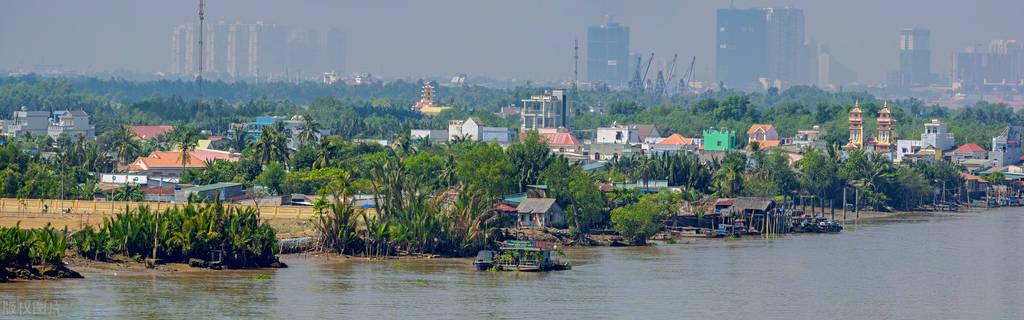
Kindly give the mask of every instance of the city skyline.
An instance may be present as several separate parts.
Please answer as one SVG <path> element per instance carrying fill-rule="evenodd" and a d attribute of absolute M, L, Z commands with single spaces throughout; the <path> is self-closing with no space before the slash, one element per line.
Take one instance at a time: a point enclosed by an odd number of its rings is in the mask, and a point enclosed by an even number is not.
<path fill-rule="evenodd" d="M 344 73 L 345 45 L 345 33 L 335 27 L 325 32 L 320 30 L 296 30 L 283 25 L 270 24 L 259 21 L 252 23 L 218 21 L 205 26 L 205 38 L 203 66 L 204 77 L 215 79 L 276 79 L 283 78 L 302 79 L 315 78 L 326 72 Z M 194 75 L 198 73 L 198 42 L 196 32 L 199 28 L 198 24 L 182 24 L 173 28 L 171 46 L 172 50 L 171 65 L 167 73 L 171 75 L 182 76 Z"/>
<path fill-rule="evenodd" d="M 603 23 L 607 15 L 615 16 L 615 21 L 631 28 L 630 53 L 646 55 L 657 51 L 656 63 L 664 63 L 676 52 L 682 57 L 697 56 L 697 80 L 713 80 L 715 10 L 729 7 L 729 2 L 680 2 L 646 1 L 631 3 L 609 1 L 544 3 L 536 1 L 490 4 L 444 1 L 425 3 L 402 1 L 366 3 L 309 1 L 283 6 L 274 2 L 209 2 L 206 21 L 261 21 L 312 30 L 340 29 L 348 35 L 345 72 L 370 72 L 376 75 L 404 77 L 443 76 L 459 73 L 512 79 L 563 80 L 572 78 L 572 41 L 586 42 L 586 27 Z M 126 70 L 150 73 L 170 71 L 168 28 L 195 20 L 194 3 L 167 4 L 139 4 L 118 1 L 101 5 L 74 3 L 5 5 L 0 34 L 0 68 L 11 70 L 29 69 L 38 64 L 62 64 L 66 69 L 87 72 Z M 895 35 L 904 28 L 922 27 L 932 30 L 932 71 L 944 76 L 953 73 L 953 56 L 964 48 L 999 39 L 1021 39 L 1023 31 L 1014 27 L 1009 13 L 1024 10 L 1023 4 L 1001 1 L 966 3 L 956 1 L 891 3 L 882 1 L 862 1 L 855 4 L 793 0 L 789 1 L 738 1 L 736 8 L 791 7 L 804 10 L 808 41 L 814 40 L 831 48 L 831 55 L 856 72 L 861 83 L 884 83 L 886 71 L 899 68 Z M 519 43 L 542 43 L 542 50 L 528 50 Z M 470 14 L 454 17 L 445 13 L 457 8 Z M 93 42 L 96 46 L 87 50 L 70 50 Z M 931 3 L 929 13 L 912 9 Z M 586 67 L 581 62 L 580 75 L 586 75 Z M 76 25 L 74 34 L 65 31 Z M 587 50 L 581 44 L 581 58 Z M 521 23 L 525 17 L 532 23 Z"/>

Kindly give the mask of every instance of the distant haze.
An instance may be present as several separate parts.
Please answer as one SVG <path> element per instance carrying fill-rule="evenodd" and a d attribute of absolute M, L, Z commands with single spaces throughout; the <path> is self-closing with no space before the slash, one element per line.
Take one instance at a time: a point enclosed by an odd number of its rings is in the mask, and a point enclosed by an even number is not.
<path fill-rule="evenodd" d="M 262 21 L 286 25 L 292 28 L 326 30 L 335 26 L 347 32 L 346 72 L 362 71 L 390 77 L 446 76 L 456 73 L 528 80 L 570 79 L 572 75 L 572 41 L 577 38 L 584 45 L 587 25 L 602 24 L 609 13 L 618 22 L 631 28 L 631 51 L 646 54 L 656 51 L 656 62 L 677 53 L 682 57 L 697 56 L 697 80 L 710 79 L 713 64 L 715 9 L 731 6 L 729 1 L 684 0 L 664 1 L 555 1 L 530 0 L 490 1 L 428 1 L 406 0 L 339 1 L 208 0 L 207 21 Z M 159 1 L 115 0 L 105 1 L 53 0 L 24 1 L 2 0 L 0 7 L 0 69 L 30 69 L 37 64 L 62 64 L 66 69 L 83 72 L 126 71 L 149 72 L 168 71 L 171 59 L 171 27 L 196 20 L 197 1 Z M 932 29 L 933 71 L 947 75 L 951 67 L 953 53 L 965 47 L 987 43 L 993 39 L 1024 39 L 1020 16 L 1024 11 L 1024 0 L 861 0 L 853 1 L 787 0 L 769 1 L 737 0 L 735 7 L 789 6 L 805 9 L 807 37 L 830 47 L 836 58 L 857 72 L 859 82 L 882 82 L 885 71 L 896 68 L 898 35 L 901 28 L 918 27 Z"/>

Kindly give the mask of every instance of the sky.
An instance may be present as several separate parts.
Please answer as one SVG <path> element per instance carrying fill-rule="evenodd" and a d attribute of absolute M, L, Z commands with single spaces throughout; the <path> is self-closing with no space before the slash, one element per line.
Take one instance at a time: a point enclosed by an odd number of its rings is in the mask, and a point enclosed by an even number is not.
<path fill-rule="evenodd" d="M 952 54 L 966 47 L 985 44 L 994 39 L 1024 39 L 1024 25 L 1020 22 L 1024 1 L 1016 0 L 714 0 L 634 0 L 630 1 L 584 0 L 375 0 L 371 1 L 323 0 L 207 0 L 207 21 L 261 21 L 285 25 L 295 29 L 322 30 L 339 27 L 347 36 L 346 72 L 369 72 L 387 77 L 433 77 L 464 73 L 504 79 L 541 80 L 572 79 L 573 40 L 579 39 L 583 58 L 586 26 L 602 24 L 608 15 L 631 29 L 631 51 L 646 55 L 655 51 L 655 66 L 677 53 L 682 57 L 696 56 L 696 80 L 712 78 L 716 8 L 793 7 L 805 10 L 807 37 L 828 46 L 836 58 L 856 72 L 861 83 L 883 82 L 885 71 L 896 68 L 898 35 L 902 28 L 919 27 L 931 29 L 933 71 L 947 75 L 952 67 Z M 58 64 L 78 72 L 133 71 L 149 73 L 168 70 L 171 63 L 171 32 L 175 25 L 197 21 L 197 1 L 119 0 L 36 0 L 30 1 L 0 0 L 0 69 L 30 69 L 37 64 Z"/>

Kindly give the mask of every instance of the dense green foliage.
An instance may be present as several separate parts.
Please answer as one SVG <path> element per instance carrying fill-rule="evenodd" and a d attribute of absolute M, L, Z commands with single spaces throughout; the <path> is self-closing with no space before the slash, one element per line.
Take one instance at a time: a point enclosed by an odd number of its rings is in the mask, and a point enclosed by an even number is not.
<path fill-rule="evenodd" d="M 662 229 L 664 225 L 664 220 L 675 214 L 676 207 L 682 200 L 677 193 L 659 193 L 640 197 L 638 202 L 614 209 L 611 213 L 611 218 L 614 223 L 614 228 L 628 243 L 639 245 L 645 244 L 646 240 Z"/>
<path fill-rule="evenodd" d="M 226 133 L 230 123 L 249 121 L 260 115 L 304 115 L 309 119 L 315 119 L 319 128 L 328 129 L 346 139 L 365 137 L 397 138 L 413 128 L 445 129 L 448 120 L 477 116 L 490 126 L 515 126 L 515 122 L 494 115 L 503 106 L 517 105 L 521 99 L 541 93 L 543 88 L 525 87 L 507 90 L 478 87 L 437 87 L 438 103 L 456 107 L 436 117 L 427 117 L 408 109 L 418 99 L 421 83 L 395 82 L 362 86 L 327 86 L 317 83 L 262 83 L 258 84 L 209 82 L 204 90 L 210 102 L 204 103 L 201 121 L 197 116 L 200 106 L 189 98 L 195 95 L 195 86 L 192 82 L 172 81 L 137 82 L 83 78 L 58 80 L 28 76 L 15 78 L 0 78 L 0 115 L 7 115 L 21 106 L 34 110 L 82 109 L 91 114 L 100 134 L 115 130 L 122 124 L 192 124 L 216 134 Z M 826 130 L 829 143 L 842 145 L 846 141 L 847 111 L 859 99 L 866 118 L 875 117 L 883 105 L 865 92 L 829 93 L 813 87 L 794 87 L 781 92 L 747 93 L 732 91 L 709 92 L 698 96 L 680 96 L 662 97 L 625 92 L 601 90 L 581 91 L 577 97 L 574 123 L 584 139 L 595 128 L 614 123 L 650 123 L 665 131 L 696 137 L 702 129 L 712 126 L 737 130 L 741 144 L 745 139 L 745 130 L 753 123 L 773 123 L 782 136 L 791 136 L 798 130 L 820 125 Z M 925 105 L 918 99 L 891 101 L 890 106 L 898 123 L 897 136 L 916 138 L 923 130 L 923 124 L 933 118 L 945 121 L 957 138 L 957 143 L 970 142 L 989 147 L 991 137 L 1007 125 L 1019 124 L 1023 111 L 1015 111 L 1004 105 L 981 102 L 969 107 L 953 109 Z M 608 110 L 602 114 L 585 112 L 590 107 Z M 866 131 L 874 131 L 874 121 L 866 121 Z"/>
<path fill-rule="evenodd" d="M 67 236 L 67 230 L 62 231 L 53 229 L 49 224 L 40 229 L 21 229 L 20 224 L 13 227 L 0 227 L 0 274 L 6 273 L 1 269 L 12 266 L 28 266 L 38 264 L 63 265 L 63 258 L 68 247 Z"/>
<path fill-rule="evenodd" d="M 152 258 L 155 251 L 156 258 L 166 262 L 187 262 L 191 259 L 219 261 L 225 266 L 234 268 L 253 267 L 266 267 L 275 262 L 278 250 L 275 232 L 266 222 L 261 222 L 256 209 L 227 207 L 217 204 L 198 206 L 190 204 L 182 208 L 176 207 L 157 212 L 147 207 L 122 212 L 112 218 L 105 218 L 103 226 L 98 229 L 88 226 L 74 235 L 74 247 L 82 255 L 90 259 L 104 260 L 115 254 L 139 258 Z"/>

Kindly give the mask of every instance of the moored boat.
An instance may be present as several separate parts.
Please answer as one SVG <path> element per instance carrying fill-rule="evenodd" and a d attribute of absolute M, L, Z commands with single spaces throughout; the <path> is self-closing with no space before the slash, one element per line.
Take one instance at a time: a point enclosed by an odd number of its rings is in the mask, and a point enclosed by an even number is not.
<path fill-rule="evenodd" d="M 474 262 L 475 267 L 480 271 L 484 271 L 493 267 L 495 260 L 495 252 L 491 250 L 482 250 L 478 252 Z"/>
<path fill-rule="evenodd" d="M 528 272 L 539 271 L 564 270 L 571 268 L 563 253 L 557 250 L 556 246 L 541 241 L 528 241 L 511 240 L 503 242 L 498 251 L 483 250 L 478 253 L 477 258 L 474 264 L 478 270 L 485 270 L 493 268 L 500 271 L 524 271 Z"/>

